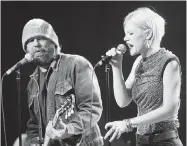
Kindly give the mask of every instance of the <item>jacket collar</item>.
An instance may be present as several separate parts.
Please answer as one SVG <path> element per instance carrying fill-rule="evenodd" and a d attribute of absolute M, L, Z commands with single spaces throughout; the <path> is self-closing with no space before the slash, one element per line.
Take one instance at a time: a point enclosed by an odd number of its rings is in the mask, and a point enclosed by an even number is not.
<path fill-rule="evenodd" d="M 60 53 L 58 58 L 52 61 L 48 70 L 51 68 L 54 70 L 52 71 L 58 71 L 59 67 L 60 60 L 64 57 L 64 54 L 62 53 Z M 39 70 L 39 66 L 37 66 L 34 72 L 32 72 L 34 73 L 29 76 L 31 77 L 38 77 Z"/>

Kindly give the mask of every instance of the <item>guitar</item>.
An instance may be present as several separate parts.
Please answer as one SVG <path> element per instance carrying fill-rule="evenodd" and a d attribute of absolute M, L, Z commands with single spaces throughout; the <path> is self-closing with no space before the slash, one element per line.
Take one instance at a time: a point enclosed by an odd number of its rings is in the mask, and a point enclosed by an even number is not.
<path fill-rule="evenodd" d="M 70 110 L 72 115 L 73 111 L 72 113 L 74 105 L 75 100 L 73 95 L 71 95 L 66 99 L 68 100 L 64 101 L 63 105 L 60 105 L 62 106 L 58 109 L 57 110 L 54 117 L 52 121 L 52 124 L 53 128 L 56 128 L 57 122 L 59 118 L 60 114 L 61 116 L 66 110 L 67 114 L 66 112 L 65 119 L 67 119 L 67 116 L 71 116 L 69 115 L 67 115 L 68 112 L 67 111 Z M 50 137 L 48 137 L 45 133 L 45 137 L 43 146 L 48 146 L 48 145 L 50 141 Z"/>

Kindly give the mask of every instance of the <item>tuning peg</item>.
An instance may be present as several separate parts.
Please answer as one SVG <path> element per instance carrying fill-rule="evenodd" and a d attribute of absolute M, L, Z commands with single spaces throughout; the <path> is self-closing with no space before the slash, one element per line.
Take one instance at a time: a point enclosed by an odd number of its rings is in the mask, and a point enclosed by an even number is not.
<path fill-rule="evenodd" d="M 67 110 L 65 114 L 65 119 L 67 119 L 68 114 Z"/>
<path fill-rule="evenodd" d="M 69 118 L 71 116 L 71 112 L 69 110 L 68 115 Z"/>
<path fill-rule="evenodd" d="M 71 108 L 71 114 L 75 113 L 74 112 L 73 108 L 72 110 Z"/>

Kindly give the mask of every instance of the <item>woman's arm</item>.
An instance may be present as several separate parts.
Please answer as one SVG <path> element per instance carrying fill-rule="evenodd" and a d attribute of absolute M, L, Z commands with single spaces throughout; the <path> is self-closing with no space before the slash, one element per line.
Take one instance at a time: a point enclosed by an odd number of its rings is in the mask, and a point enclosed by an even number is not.
<path fill-rule="evenodd" d="M 133 65 L 132 69 L 125 83 L 124 80 L 122 70 L 122 64 L 117 67 L 113 66 L 112 65 L 113 75 L 113 85 L 114 95 L 117 103 L 119 107 L 123 108 L 124 107 L 128 106 L 132 100 L 131 94 L 131 90 L 135 79 L 135 71 L 136 67 L 140 61 L 141 60 L 141 56 L 138 56 Z"/>
<path fill-rule="evenodd" d="M 148 113 L 141 116 L 130 119 L 130 122 L 134 125 L 150 124 L 159 122 L 165 120 L 166 120 L 174 116 L 175 112 L 178 110 L 178 106 L 179 102 L 181 80 L 180 75 L 180 70 L 179 65 L 176 61 L 173 61 L 169 62 L 165 69 L 163 76 L 163 106 Z"/>
<path fill-rule="evenodd" d="M 174 116 L 176 112 L 178 109 L 180 90 L 181 79 L 180 76 L 180 71 L 179 64 L 175 61 L 171 61 L 166 67 L 164 72 L 163 79 L 164 90 L 163 95 L 163 106 L 146 114 L 127 120 L 129 119 L 122 121 L 118 121 L 110 122 L 105 125 L 105 129 L 111 128 L 110 129 L 105 135 L 104 139 L 107 139 L 111 134 L 110 142 L 111 142 L 116 138 L 118 139 L 121 135 L 122 133 L 126 132 L 131 131 L 134 126 L 138 125 L 151 124 L 156 123 L 161 121 L 166 120 Z M 130 124 L 128 121 L 130 120 Z M 130 129 L 129 127 L 130 125 Z"/>

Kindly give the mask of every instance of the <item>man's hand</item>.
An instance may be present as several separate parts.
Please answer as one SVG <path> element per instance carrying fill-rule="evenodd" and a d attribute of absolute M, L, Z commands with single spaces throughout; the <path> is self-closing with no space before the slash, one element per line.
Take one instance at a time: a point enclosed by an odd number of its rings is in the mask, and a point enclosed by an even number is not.
<path fill-rule="evenodd" d="M 50 137 L 50 138 L 55 140 L 58 139 L 65 139 L 67 135 L 67 126 L 61 121 L 63 120 L 60 120 L 60 124 L 61 124 L 63 128 L 61 129 L 57 129 L 53 128 L 52 121 L 49 121 L 49 122 L 46 128 L 46 135 Z"/>

